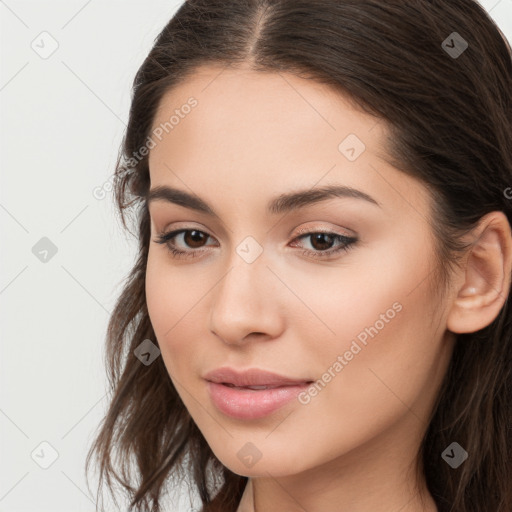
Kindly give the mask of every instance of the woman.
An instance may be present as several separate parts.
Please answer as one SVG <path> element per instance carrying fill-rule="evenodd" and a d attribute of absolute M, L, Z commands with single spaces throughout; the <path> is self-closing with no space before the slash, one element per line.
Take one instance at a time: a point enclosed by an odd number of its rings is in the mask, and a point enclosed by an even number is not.
<path fill-rule="evenodd" d="M 132 510 L 163 510 L 162 495 L 174 476 L 193 482 L 205 512 L 319 511 L 504 512 L 512 510 L 511 432 L 512 410 L 512 311 L 508 300 L 512 268 L 512 138 L 512 61 L 509 43 L 479 4 L 470 0 L 439 1 L 245 0 L 230 1 L 192 0 L 185 2 L 162 31 L 135 78 L 129 124 L 116 171 L 116 200 L 125 223 L 124 210 L 136 207 L 140 254 L 109 322 L 107 345 L 113 399 L 86 463 L 95 452 L 110 490 L 115 478 L 129 494 Z M 134 455 L 136 478 L 128 464 Z M 119 450 L 119 471 L 112 457 Z"/>

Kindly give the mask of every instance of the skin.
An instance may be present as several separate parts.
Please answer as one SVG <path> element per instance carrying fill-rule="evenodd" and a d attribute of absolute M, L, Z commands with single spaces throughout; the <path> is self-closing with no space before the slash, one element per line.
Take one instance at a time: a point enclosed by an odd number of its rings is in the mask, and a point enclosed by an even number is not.
<path fill-rule="evenodd" d="M 417 481 L 413 469 L 432 406 L 452 353 L 456 333 L 476 331 L 492 322 L 502 306 L 510 285 L 511 253 L 510 227 L 500 211 L 487 215 L 469 237 L 476 242 L 460 270 L 454 271 L 448 291 L 441 299 L 432 281 L 434 238 L 427 220 L 431 205 L 425 186 L 385 162 L 386 127 L 382 121 L 361 112 L 343 96 L 324 85 L 288 74 L 206 66 L 165 95 L 152 125 L 156 128 L 193 95 L 199 104 L 150 150 L 149 157 L 151 188 L 165 184 L 199 195 L 219 214 L 218 218 L 161 200 L 150 201 L 151 235 L 146 278 L 147 308 L 169 375 L 189 412 L 218 459 L 233 472 L 250 477 L 241 511 L 413 512 L 437 510 L 421 476 Z M 239 420 L 224 415 L 212 404 L 203 375 L 221 366 L 264 369 L 298 379 L 318 380 L 363 330 L 375 324 L 397 302 L 402 307 L 335 376 L 307 405 L 294 400 L 269 416 L 255 420 Z M 280 216 L 265 212 L 267 201 L 282 193 L 332 184 L 348 185 L 372 196 L 381 207 L 357 198 L 332 198 Z M 303 253 L 304 249 L 319 253 L 341 245 L 334 239 L 316 242 L 311 236 L 299 238 L 301 228 L 358 237 L 351 249 L 320 259 Z M 203 240 L 179 235 L 172 240 L 180 250 L 195 252 L 197 257 L 176 259 L 164 245 L 154 242 L 160 233 L 183 228 L 205 232 Z M 356 134 L 367 148 L 354 162 L 349 161 L 337 148 L 348 134 Z M 264 251 L 249 264 L 235 250 L 248 235 L 254 238 Z M 249 441 L 263 454 L 257 463 L 248 468 L 236 454 Z"/>

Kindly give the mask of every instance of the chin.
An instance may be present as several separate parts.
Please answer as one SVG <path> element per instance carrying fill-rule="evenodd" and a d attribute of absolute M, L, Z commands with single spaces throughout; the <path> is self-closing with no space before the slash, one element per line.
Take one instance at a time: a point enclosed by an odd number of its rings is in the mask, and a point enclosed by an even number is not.
<path fill-rule="evenodd" d="M 248 448 L 249 442 L 247 445 L 243 445 L 241 450 L 238 448 L 233 458 L 233 454 L 221 454 L 221 456 L 215 454 L 222 464 L 235 474 L 242 476 L 254 478 L 255 477 L 268 477 L 270 473 L 274 477 L 281 477 L 298 473 L 306 469 L 292 460 L 285 460 L 288 451 L 284 445 L 281 451 L 274 451 L 266 457 L 262 452 L 260 459 L 253 458 L 251 461 Z"/>

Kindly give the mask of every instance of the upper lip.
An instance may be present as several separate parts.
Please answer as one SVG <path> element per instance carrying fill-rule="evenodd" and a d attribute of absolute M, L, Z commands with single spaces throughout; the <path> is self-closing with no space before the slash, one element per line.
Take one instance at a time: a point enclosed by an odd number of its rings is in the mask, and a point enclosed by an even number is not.
<path fill-rule="evenodd" d="M 291 378 L 267 371 L 253 368 L 243 371 L 237 371 L 228 367 L 222 367 L 209 372 L 203 378 L 211 382 L 226 384 L 230 384 L 241 387 L 248 386 L 281 386 L 303 384 L 312 382 L 312 380 Z"/>

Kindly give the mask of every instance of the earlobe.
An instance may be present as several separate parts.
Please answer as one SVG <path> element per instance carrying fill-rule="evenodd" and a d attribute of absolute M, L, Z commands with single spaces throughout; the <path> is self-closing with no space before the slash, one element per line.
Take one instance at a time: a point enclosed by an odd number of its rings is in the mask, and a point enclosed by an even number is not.
<path fill-rule="evenodd" d="M 447 321 L 447 329 L 455 333 L 466 333 L 475 332 L 491 324 L 498 315 L 509 293 L 512 268 L 512 243 L 511 230 L 507 218 L 502 212 L 496 211 L 488 214 L 482 218 L 478 226 L 473 230 L 472 237 L 474 241 L 465 260 L 464 277 L 463 283 L 456 292 Z"/>

